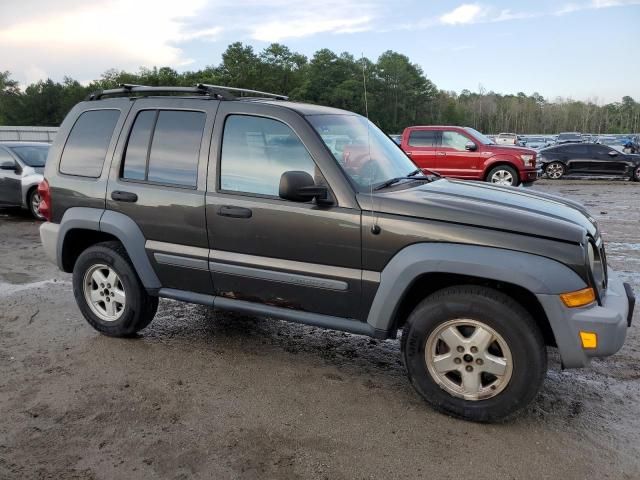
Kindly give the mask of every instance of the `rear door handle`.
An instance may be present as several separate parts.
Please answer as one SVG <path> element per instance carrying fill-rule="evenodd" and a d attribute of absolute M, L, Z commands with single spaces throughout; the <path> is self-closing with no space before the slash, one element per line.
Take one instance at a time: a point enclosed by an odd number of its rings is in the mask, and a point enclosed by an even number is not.
<path fill-rule="evenodd" d="M 227 206 L 221 206 L 218 211 L 217 214 L 221 216 L 236 218 L 252 218 L 252 210 L 245 208 L 241 207 Z"/>
<path fill-rule="evenodd" d="M 131 192 L 121 191 L 113 191 L 111 195 L 111 197 L 114 201 L 129 202 L 133 203 L 137 202 L 138 198 L 137 194 Z"/>

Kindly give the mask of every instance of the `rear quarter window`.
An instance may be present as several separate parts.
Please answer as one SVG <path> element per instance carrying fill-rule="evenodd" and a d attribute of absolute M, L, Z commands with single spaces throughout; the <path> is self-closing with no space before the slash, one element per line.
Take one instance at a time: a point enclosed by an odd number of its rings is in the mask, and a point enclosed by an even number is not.
<path fill-rule="evenodd" d="M 76 121 L 70 132 L 63 150 L 59 169 L 61 173 L 71 175 L 94 178 L 99 177 L 102 171 L 106 155 L 115 127 L 120 115 L 120 111 L 115 109 L 105 109 L 103 110 L 94 110 L 83 112 Z"/>

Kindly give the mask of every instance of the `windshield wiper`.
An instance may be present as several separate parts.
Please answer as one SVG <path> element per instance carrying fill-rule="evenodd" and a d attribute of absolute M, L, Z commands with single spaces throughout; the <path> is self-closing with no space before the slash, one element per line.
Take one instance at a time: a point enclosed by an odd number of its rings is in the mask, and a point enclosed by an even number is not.
<path fill-rule="evenodd" d="M 404 179 L 416 181 L 422 181 L 429 182 L 433 180 L 426 176 L 416 177 L 416 172 L 412 172 L 412 173 L 406 176 L 396 177 L 388 180 L 376 186 L 373 190 L 376 191 L 381 190 L 390 186 Z M 419 169 L 417 172 L 421 172 Z"/>

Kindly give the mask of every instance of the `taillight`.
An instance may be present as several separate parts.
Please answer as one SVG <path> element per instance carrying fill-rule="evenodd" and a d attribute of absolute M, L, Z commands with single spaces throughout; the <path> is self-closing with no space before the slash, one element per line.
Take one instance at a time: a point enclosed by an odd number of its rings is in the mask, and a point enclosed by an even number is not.
<path fill-rule="evenodd" d="M 48 183 L 46 179 L 37 186 L 38 193 L 40 197 L 40 201 L 38 209 L 39 213 L 47 220 L 45 221 L 51 221 L 51 197 L 50 188 Z"/>

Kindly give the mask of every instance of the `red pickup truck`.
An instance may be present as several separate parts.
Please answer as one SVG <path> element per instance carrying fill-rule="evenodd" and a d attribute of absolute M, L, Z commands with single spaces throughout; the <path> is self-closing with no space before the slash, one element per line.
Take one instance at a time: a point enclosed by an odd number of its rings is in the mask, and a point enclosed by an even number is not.
<path fill-rule="evenodd" d="M 497 184 L 517 186 L 521 183 L 532 183 L 537 179 L 536 152 L 527 148 L 499 145 L 473 128 L 452 126 L 412 126 L 404 129 L 400 146 L 419 168 L 427 169 L 439 173 L 444 176 L 466 179 L 481 180 Z"/>

